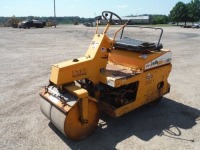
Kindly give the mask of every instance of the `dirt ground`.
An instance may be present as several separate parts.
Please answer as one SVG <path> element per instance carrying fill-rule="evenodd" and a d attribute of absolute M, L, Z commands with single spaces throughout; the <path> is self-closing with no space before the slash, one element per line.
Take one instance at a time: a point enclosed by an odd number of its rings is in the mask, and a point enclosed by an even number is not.
<path fill-rule="evenodd" d="M 79 57 L 84 55 L 93 36 L 95 28 L 89 28 L 80 26 L 58 26 L 57 28 L 27 29 L 0 28 L 0 125 L 0 149 L 24 149 L 28 150 L 37 149 L 43 150 L 48 149 L 107 149 L 172 149 L 200 149 L 200 50 L 200 29 L 186 29 L 178 27 L 165 27 L 162 42 L 165 48 L 172 50 L 173 54 L 173 61 L 172 59 L 173 68 L 169 78 L 171 86 L 171 93 L 166 95 L 158 105 L 153 107 L 145 106 L 129 113 L 119 118 L 114 119 L 104 114 L 101 115 L 101 119 L 97 128 L 93 134 L 87 138 L 81 141 L 72 141 L 64 137 L 60 131 L 58 131 L 40 111 L 39 106 L 39 92 L 41 87 L 48 84 L 50 73 L 51 65 L 60 62 Z"/>

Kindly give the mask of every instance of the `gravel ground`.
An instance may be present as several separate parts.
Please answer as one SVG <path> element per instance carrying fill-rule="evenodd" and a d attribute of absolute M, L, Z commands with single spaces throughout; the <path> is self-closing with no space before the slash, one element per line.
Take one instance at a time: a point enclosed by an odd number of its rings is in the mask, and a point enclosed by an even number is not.
<path fill-rule="evenodd" d="M 39 106 L 39 91 L 42 86 L 47 85 L 50 74 L 51 65 L 56 63 L 83 56 L 95 32 L 95 28 L 89 28 L 80 26 L 58 26 L 57 28 L 27 29 L 0 28 L 0 110 L 0 149 L 24 149 L 28 150 L 37 149 L 111 149 L 182 149 L 198 149 L 200 146 L 200 53 L 200 29 L 187 29 L 176 27 L 165 27 L 162 42 L 165 48 L 172 50 L 173 54 L 173 61 L 172 59 L 173 68 L 169 78 L 171 85 L 171 93 L 165 96 L 159 105 L 153 107 L 145 106 L 116 119 L 110 117 L 105 114 L 101 114 L 101 119 L 97 128 L 93 134 L 87 138 L 81 141 L 72 141 L 64 137 L 45 117 L 40 111 Z"/>

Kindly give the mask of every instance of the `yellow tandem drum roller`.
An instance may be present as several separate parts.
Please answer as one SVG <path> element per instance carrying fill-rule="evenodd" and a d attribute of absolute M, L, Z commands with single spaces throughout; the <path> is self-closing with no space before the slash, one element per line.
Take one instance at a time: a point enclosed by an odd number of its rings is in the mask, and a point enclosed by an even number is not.
<path fill-rule="evenodd" d="M 102 17 L 108 22 L 102 34 L 98 32 L 98 23 L 101 19 L 101 16 L 97 18 L 97 24 L 96 33 L 89 45 L 87 52 L 83 57 L 77 58 L 59 63 L 52 66 L 50 81 L 48 86 L 44 88 L 40 94 L 43 99 L 40 100 L 40 107 L 43 114 L 64 134 L 71 139 L 78 140 L 88 136 L 94 130 L 98 123 L 99 117 L 99 109 L 104 112 L 113 117 L 119 117 L 146 104 L 158 102 L 166 94 L 170 92 L 170 84 L 168 83 L 168 79 L 172 66 L 171 61 L 172 55 L 170 50 L 164 49 L 161 43 L 161 39 L 164 29 L 152 27 L 143 27 L 130 25 L 130 20 L 121 26 L 115 31 L 114 36 L 110 36 L 107 32 L 112 24 L 118 19 L 118 23 L 122 24 L 121 18 L 115 13 L 108 11 L 102 12 Z M 151 29 L 154 35 L 160 35 L 157 37 L 148 37 L 141 31 L 136 32 L 134 28 L 143 29 Z M 131 29 L 134 34 L 133 37 L 126 37 L 133 35 L 128 33 Z M 159 39 L 157 42 L 151 40 L 155 38 Z M 134 37 L 139 33 L 143 33 L 138 37 Z M 144 39 L 140 40 L 142 36 Z"/>

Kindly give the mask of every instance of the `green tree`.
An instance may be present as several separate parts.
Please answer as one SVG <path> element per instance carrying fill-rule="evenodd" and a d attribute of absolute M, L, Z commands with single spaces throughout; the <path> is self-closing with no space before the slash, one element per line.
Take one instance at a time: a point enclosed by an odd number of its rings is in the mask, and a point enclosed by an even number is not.
<path fill-rule="evenodd" d="M 188 6 L 188 13 L 189 21 L 194 22 L 195 22 L 200 20 L 200 0 L 195 0 L 191 1 L 187 6 Z"/>
<path fill-rule="evenodd" d="M 179 22 L 185 22 L 185 24 L 186 26 L 186 22 L 189 20 L 188 13 L 188 9 L 187 5 L 182 2 L 178 2 L 173 8 L 170 12 L 170 17 L 171 21 L 177 22 L 177 26 Z"/>
<path fill-rule="evenodd" d="M 154 24 L 165 24 L 169 22 L 169 20 L 167 16 L 163 15 L 151 15 L 150 20 L 151 23 Z"/>
<path fill-rule="evenodd" d="M 9 27 L 14 26 L 16 27 L 19 22 L 20 22 L 19 19 L 17 19 L 14 15 L 9 19 L 7 20 L 6 25 L 7 26 Z"/>

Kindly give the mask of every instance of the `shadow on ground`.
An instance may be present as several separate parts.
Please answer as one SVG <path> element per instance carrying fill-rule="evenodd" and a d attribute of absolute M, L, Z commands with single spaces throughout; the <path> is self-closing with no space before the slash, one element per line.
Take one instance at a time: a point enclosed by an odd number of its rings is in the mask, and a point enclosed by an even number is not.
<path fill-rule="evenodd" d="M 72 149 L 115 149 L 116 145 L 120 142 L 132 136 L 135 136 L 144 141 L 148 141 L 155 136 L 162 136 L 164 132 L 167 132 L 170 138 L 174 138 L 178 140 L 179 139 L 191 142 L 194 142 L 193 139 L 181 139 L 181 133 L 180 129 L 189 129 L 196 125 L 196 121 L 199 120 L 200 111 L 194 108 L 190 107 L 169 99 L 164 98 L 157 106 L 149 107 L 151 106 L 144 106 L 123 116 L 119 118 L 112 118 L 104 114 L 101 117 L 101 122 L 93 134 L 87 138 L 83 140 L 79 141 L 72 141 L 66 138 L 57 128 L 52 125 L 54 124 L 49 123 L 49 127 Z M 171 130 L 173 127 L 173 131 Z"/>

